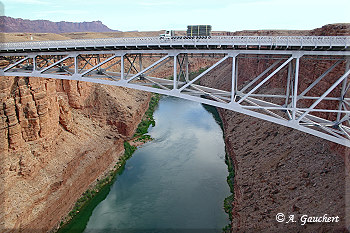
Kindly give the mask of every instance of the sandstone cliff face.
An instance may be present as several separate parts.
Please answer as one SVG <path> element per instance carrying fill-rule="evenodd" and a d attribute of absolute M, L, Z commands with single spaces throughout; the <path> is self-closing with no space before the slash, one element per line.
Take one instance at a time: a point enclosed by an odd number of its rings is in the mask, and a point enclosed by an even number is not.
<path fill-rule="evenodd" d="M 223 121 L 226 147 L 227 151 L 234 163 L 235 172 L 234 189 L 235 200 L 232 204 L 233 210 L 232 232 L 254 232 L 258 231 L 267 232 L 334 232 L 345 231 L 349 224 L 349 164 L 350 152 L 348 148 L 334 144 L 322 139 L 285 127 L 227 110 L 218 109 Z M 223 64 L 200 83 L 223 89 L 230 90 L 231 66 L 229 62 Z M 268 60 L 241 60 L 239 62 L 240 69 L 239 78 L 242 84 L 250 77 L 255 77 L 272 63 Z M 313 80 L 324 72 L 325 67 L 329 67 L 333 62 L 318 62 L 308 61 L 300 69 L 300 80 L 307 82 Z M 301 215 L 316 216 L 339 216 L 341 222 L 335 223 L 318 223 L 301 225 L 300 219 Z M 340 26 L 342 36 L 348 25 L 337 25 L 333 27 L 329 25 L 304 34 L 323 35 L 337 35 Z M 288 219 L 288 215 L 294 215 L 297 223 L 278 223 L 275 218 L 277 213 L 284 213 Z M 344 69 L 335 69 L 329 76 L 329 80 L 339 77 L 344 73 Z M 277 89 L 280 85 L 278 76 L 268 84 Z M 320 93 L 327 84 L 322 82 L 313 92 Z M 305 84 L 301 82 L 300 89 L 304 89 Z M 346 30 L 346 34 L 350 35 L 350 30 Z"/>
<path fill-rule="evenodd" d="M 276 231 L 331 232 L 345 229 L 346 208 L 347 202 L 345 195 L 345 169 L 343 159 L 331 150 L 328 142 L 305 133 L 236 113 L 225 110 L 220 110 L 220 114 L 224 120 L 225 138 L 228 153 L 232 156 L 235 166 L 235 200 L 233 204 L 232 232 Z M 300 217 L 305 214 L 312 216 L 322 216 L 326 213 L 330 216 L 339 216 L 341 221 L 337 223 L 322 223 L 301 225 Z M 287 216 L 294 215 L 297 223 L 286 224 L 276 222 L 275 217 L 277 213 L 283 213 Z"/>
<path fill-rule="evenodd" d="M 0 212 L 0 228 L 2 232 L 14 232 L 22 230 L 26 232 L 44 232 L 53 228 L 68 212 L 75 202 L 86 189 L 109 168 L 113 166 L 123 152 L 123 141 L 132 136 L 142 116 L 148 105 L 149 95 L 135 90 L 128 90 L 116 87 L 95 85 L 82 82 L 35 78 L 0 77 L 0 113 L 1 117 L 0 138 L 0 157 L 2 165 L 0 172 L 0 200 L 2 204 Z"/>

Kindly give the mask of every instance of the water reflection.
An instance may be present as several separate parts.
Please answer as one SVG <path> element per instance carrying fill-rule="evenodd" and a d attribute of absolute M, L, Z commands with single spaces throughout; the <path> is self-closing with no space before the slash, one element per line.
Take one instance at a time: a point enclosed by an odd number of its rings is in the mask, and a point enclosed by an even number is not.
<path fill-rule="evenodd" d="M 150 130 L 150 134 L 155 140 L 138 149 L 133 156 L 127 163 L 125 171 L 118 177 L 106 199 L 95 208 L 84 232 L 95 232 L 99 230 L 117 230 L 121 232 L 149 232 L 170 232 L 174 228 L 178 232 L 189 230 L 193 232 L 219 232 L 228 222 L 228 218 L 223 209 L 223 199 L 229 195 L 229 188 L 226 182 L 227 170 L 224 160 L 224 143 L 220 126 L 216 123 L 211 114 L 206 111 L 201 104 L 164 96 L 160 102 L 159 107 L 155 113 L 156 126 Z"/>

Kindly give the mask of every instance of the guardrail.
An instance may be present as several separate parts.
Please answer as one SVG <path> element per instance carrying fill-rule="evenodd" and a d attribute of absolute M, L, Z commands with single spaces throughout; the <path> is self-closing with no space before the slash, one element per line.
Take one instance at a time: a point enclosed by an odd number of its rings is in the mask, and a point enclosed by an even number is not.
<path fill-rule="evenodd" d="M 77 39 L 58 41 L 38 41 L 22 42 L 0 43 L 0 50 L 3 51 L 30 50 L 51 49 L 65 49 L 88 48 L 119 47 L 150 46 L 182 46 L 215 45 L 260 46 L 275 46 L 288 47 L 293 46 L 302 48 L 303 47 L 328 47 L 326 48 L 339 47 L 346 48 L 350 46 L 350 36 L 214 36 L 210 37 L 174 37 L 170 39 L 161 39 L 156 37 L 117 38 L 91 39 Z"/>

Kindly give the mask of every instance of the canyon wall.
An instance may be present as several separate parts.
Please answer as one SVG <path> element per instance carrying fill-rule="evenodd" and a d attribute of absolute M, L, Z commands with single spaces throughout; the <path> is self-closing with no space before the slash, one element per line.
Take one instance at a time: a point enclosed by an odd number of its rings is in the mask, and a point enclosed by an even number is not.
<path fill-rule="evenodd" d="M 218 109 L 223 122 L 226 149 L 234 164 L 235 173 L 234 182 L 234 194 L 235 198 L 232 204 L 233 209 L 232 232 L 348 232 L 349 220 L 349 169 L 350 149 L 299 131 L 228 110 Z M 226 90 L 231 90 L 231 82 L 232 66 L 229 62 L 223 63 L 201 81 L 201 84 Z M 258 75 L 274 62 L 270 60 L 244 59 L 238 59 L 239 66 L 238 77 L 242 86 L 247 79 Z M 316 62 L 311 60 L 303 62 L 300 71 L 299 80 L 304 81 L 299 86 L 300 90 L 305 89 L 305 85 L 310 83 L 335 62 L 329 61 Z M 319 29 L 300 33 L 304 35 L 350 35 L 350 24 L 342 25 L 327 25 Z M 315 216 L 324 216 L 339 216 L 339 223 L 308 223 L 301 225 L 300 219 L 302 215 Z M 321 83 L 311 91 L 318 94 L 328 85 L 327 80 L 334 80 L 344 74 L 344 64 L 330 73 L 325 83 Z M 286 69 L 281 71 L 267 84 L 279 91 L 281 77 L 286 75 Z M 280 223 L 275 220 L 278 213 L 284 213 L 287 221 L 290 215 L 294 215 L 296 223 Z M 264 35 L 264 31 L 251 33 L 254 34 Z M 283 35 L 283 31 L 276 34 Z"/>
<path fill-rule="evenodd" d="M 0 169 L 0 215 L 0 230 L 6 232 L 44 232 L 53 228 L 68 212 L 83 192 L 97 179 L 115 163 L 123 152 L 123 141 L 131 137 L 148 104 L 149 95 L 135 90 L 79 82 L 37 78 L 0 77 L 0 161 L 3 165 Z M 344 158 L 348 158 L 349 152 L 343 147 L 298 131 L 230 111 L 219 109 L 224 125 L 227 151 L 234 161 L 235 169 L 235 201 L 233 205 L 233 231 L 294 230 L 325 231 L 344 229 L 345 211 L 345 174 Z M 275 222 L 275 216 L 278 212 L 298 215 L 303 214 L 316 215 L 321 214 L 338 215 L 342 218 L 339 224 L 286 225 Z M 224 63 L 208 76 L 204 82 L 213 87 L 229 88 L 231 67 L 228 63 Z M 272 62 L 268 60 L 257 63 L 252 60 L 246 60 L 241 66 L 241 78 L 254 76 L 265 69 Z M 298 31 L 300 35 L 319 35 L 328 33 L 345 35 L 350 25 L 330 25 L 311 31 Z M 316 63 L 310 62 L 307 66 L 301 67 L 303 75 L 311 80 L 318 75 L 321 69 Z M 191 65 L 191 71 L 214 64 L 212 60 L 195 60 Z M 257 35 L 272 35 L 277 32 L 251 31 L 238 33 Z M 335 77 L 343 70 L 337 70 L 330 75 Z M 169 75 L 171 74 L 159 69 L 158 74 Z M 171 64 L 166 67 L 171 68 Z"/>
<path fill-rule="evenodd" d="M 45 232 L 56 226 L 72 207 L 76 201 L 87 188 L 110 168 L 114 166 L 119 156 L 123 154 L 123 142 L 132 136 L 148 105 L 150 94 L 128 89 L 73 81 L 36 78 L 8 77 L 0 77 L 0 113 L 1 117 L 0 138 L 1 167 L 0 174 L 1 183 L 0 188 L 0 232 Z"/>

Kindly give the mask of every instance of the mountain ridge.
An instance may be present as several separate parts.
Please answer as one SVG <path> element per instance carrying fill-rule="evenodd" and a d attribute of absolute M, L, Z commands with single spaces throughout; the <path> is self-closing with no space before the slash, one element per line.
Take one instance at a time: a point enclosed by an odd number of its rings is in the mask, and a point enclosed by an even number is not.
<path fill-rule="evenodd" d="M 82 32 L 117 32 L 117 30 L 113 30 L 106 26 L 101 21 L 81 22 L 67 22 L 65 21 L 55 22 L 47 20 L 33 20 L 18 18 L 14 18 L 6 16 L 0 16 L 0 32 L 15 32 L 38 33 L 59 33 Z"/>

